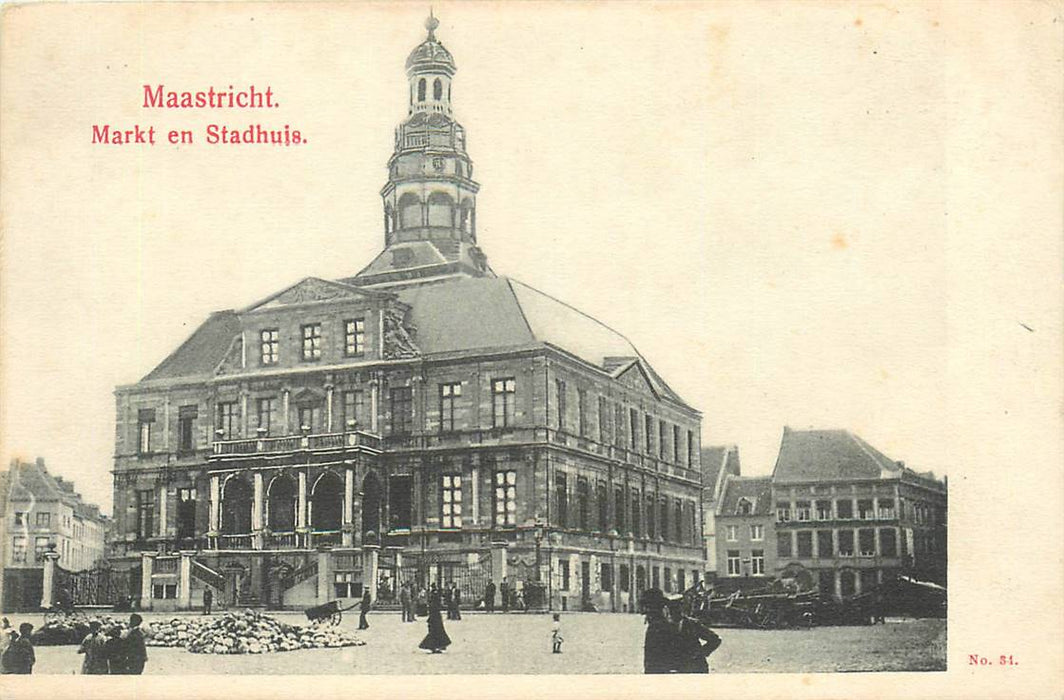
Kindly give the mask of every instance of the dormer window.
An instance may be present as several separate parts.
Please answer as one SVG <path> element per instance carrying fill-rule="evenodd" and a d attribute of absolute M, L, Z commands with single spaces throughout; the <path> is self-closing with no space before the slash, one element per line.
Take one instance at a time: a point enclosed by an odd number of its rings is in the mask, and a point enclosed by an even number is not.
<path fill-rule="evenodd" d="M 752 512 L 752 502 L 745 498 L 741 498 L 738 502 L 736 512 L 739 515 L 750 515 Z"/>

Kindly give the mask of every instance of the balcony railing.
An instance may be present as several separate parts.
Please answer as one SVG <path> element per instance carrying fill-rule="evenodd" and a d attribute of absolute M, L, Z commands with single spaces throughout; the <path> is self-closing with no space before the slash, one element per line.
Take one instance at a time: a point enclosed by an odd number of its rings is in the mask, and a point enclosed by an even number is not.
<path fill-rule="evenodd" d="M 342 543 L 342 535 L 340 531 L 316 531 L 311 533 L 312 546 L 328 545 L 337 546 Z"/>
<path fill-rule="evenodd" d="M 244 439 L 215 441 L 212 445 L 212 455 L 217 456 L 229 456 L 259 454 L 280 454 L 301 451 L 309 451 L 363 448 L 378 451 L 382 445 L 380 436 L 362 431 L 348 431 L 348 432 L 272 437 L 261 437 Z"/>
<path fill-rule="evenodd" d="M 266 546 L 270 548 L 295 548 L 297 545 L 297 536 L 295 532 L 274 532 L 268 534 L 266 538 Z"/>
<path fill-rule="evenodd" d="M 253 536 L 250 534 L 232 534 L 228 535 L 221 535 L 218 539 L 219 549 L 237 550 L 246 549 L 251 549 L 253 544 Z"/>

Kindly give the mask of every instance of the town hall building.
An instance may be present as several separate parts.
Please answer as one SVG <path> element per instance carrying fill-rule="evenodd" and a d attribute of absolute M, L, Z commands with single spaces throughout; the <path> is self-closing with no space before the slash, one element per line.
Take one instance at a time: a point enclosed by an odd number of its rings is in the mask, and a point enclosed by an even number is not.
<path fill-rule="evenodd" d="M 361 595 L 363 588 L 386 601 L 401 583 L 456 582 L 468 602 L 481 597 L 488 579 L 521 591 L 525 605 L 561 610 L 635 611 L 637 592 L 654 585 L 672 593 L 693 585 L 705 571 L 700 464 L 701 414 L 679 397 L 624 336 L 563 302 L 492 270 L 481 244 L 476 217 L 478 188 L 464 130 L 452 112 L 453 57 L 435 35 L 437 21 L 430 17 L 427 37 L 407 58 L 409 114 L 397 129 L 382 196 L 384 250 L 358 273 L 342 279 L 306 278 L 242 309 L 214 312 L 187 340 L 138 383 L 116 388 L 115 537 L 112 562 L 138 571 L 140 606 L 166 610 L 196 607 L 208 585 L 223 605 L 303 606 Z"/>

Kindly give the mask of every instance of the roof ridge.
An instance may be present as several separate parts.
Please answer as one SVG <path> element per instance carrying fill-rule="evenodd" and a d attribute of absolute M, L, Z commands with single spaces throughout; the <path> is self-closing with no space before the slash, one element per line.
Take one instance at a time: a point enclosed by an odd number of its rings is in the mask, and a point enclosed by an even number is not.
<path fill-rule="evenodd" d="M 847 430 L 842 431 L 851 438 L 865 454 L 867 454 L 881 469 L 885 467 L 891 471 L 895 471 L 899 469 L 899 465 L 884 454 L 878 453 L 888 461 L 885 466 L 876 455 L 877 450 L 867 443 L 862 438 Z"/>

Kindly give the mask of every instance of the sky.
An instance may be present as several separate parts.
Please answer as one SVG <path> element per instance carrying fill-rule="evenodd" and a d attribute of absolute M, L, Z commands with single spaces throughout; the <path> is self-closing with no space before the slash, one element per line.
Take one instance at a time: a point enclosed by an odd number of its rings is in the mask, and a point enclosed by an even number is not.
<path fill-rule="evenodd" d="M 1053 389 L 1059 385 L 1059 239 L 1059 213 L 1041 206 L 1059 178 L 1060 140 L 1040 138 L 1056 103 L 1029 98 L 1052 84 L 1048 73 L 1015 68 L 1054 37 L 1008 17 L 994 29 L 969 20 L 960 5 L 802 4 L 517 4 L 506 6 L 438 3 L 439 36 L 458 62 L 452 97 L 482 189 L 478 199 L 478 237 L 493 269 L 565 301 L 625 334 L 680 395 L 704 414 L 703 444 L 737 444 L 746 474 L 770 474 L 783 428 L 847 428 L 913 469 L 964 478 L 982 473 L 970 455 L 1004 460 L 1060 427 Z M 425 6 L 391 5 L 37 7 L 7 12 L 2 68 L 5 105 L 19 105 L 4 121 L 0 450 L 4 459 L 42 457 L 90 500 L 110 508 L 115 386 L 135 382 L 166 357 L 214 310 L 243 307 L 307 276 L 336 278 L 357 273 L 384 244 L 380 197 L 395 127 L 406 115 L 405 55 L 424 38 Z M 281 106 L 269 111 L 145 110 L 141 104 L 145 83 L 178 90 L 270 85 Z M 299 128 L 308 143 L 287 148 L 207 145 L 201 136 L 209 123 Z M 193 129 L 193 145 L 92 145 L 91 125 Z"/>

